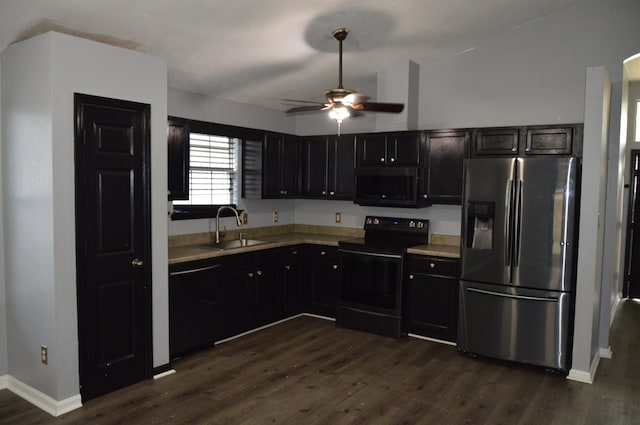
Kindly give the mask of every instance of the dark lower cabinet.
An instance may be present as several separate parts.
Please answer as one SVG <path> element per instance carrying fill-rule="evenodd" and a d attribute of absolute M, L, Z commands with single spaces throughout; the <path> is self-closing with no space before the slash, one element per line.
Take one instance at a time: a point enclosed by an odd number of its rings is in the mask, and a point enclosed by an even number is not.
<path fill-rule="evenodd" d="M 170 355 L 172 359 L 201 348 L 213 346 L 214 341 L 218 339 L 221 333 L 220 323 L 223 316 L 222 303 L 222 268 L 220 262 L 215 260 L 204 260 L 169 266 L 169 345 Z"/>
<path fill-rule="evenodd" d="M 407 275 L 405 281 L 405 327 L 407 332 L 427 337 L 455 342 L 457 335 L 458 281 L 458 260 L 438 257 L 432 257 L 416 255 L 410 255 Z"/>
<path fill-rule="evenodd" d="M 305 298 L 304 307 L 307 312 L 329 317 L 335 317 L 339 293 L 339 273 L 337 248 L 328 246 L 312 245 L 308 247 L 308 262 L 307 286 L 305 289 Z"/>
<path fill-rule="evenodd" d="M 304 283 L 306 280 L 306 247 L 300 245 L 291 247 L 284 248 L 284 259 L 283 270 L 281 276 L 284 293 L 284 317 L 296 315 L 303 312 L 303 295 Z"/>
<path fill-rule="evenodd" d="M 253 282 L 255 289 L 255 316 L 256 322 L 254 327 L 261 326 L 277 321 L 283 318 L 285 314 L 285 297 L 283 275 L 284 264 L 283 251 L 280 249 L 271 249 L 255 252 L 255 270 L 253 273 Z"/>
<path fill-rule="evenodd" d="M 254 327 L 255 321 L 255 278 L 254 255 L 251 253 L 232 255 L 222 257 L 224 270 L 222 278 L 223 284 L 222 299 L 223 313 L 221 323 L 221 339 L 227 338 L 234 335 L 244 332 Z"/>

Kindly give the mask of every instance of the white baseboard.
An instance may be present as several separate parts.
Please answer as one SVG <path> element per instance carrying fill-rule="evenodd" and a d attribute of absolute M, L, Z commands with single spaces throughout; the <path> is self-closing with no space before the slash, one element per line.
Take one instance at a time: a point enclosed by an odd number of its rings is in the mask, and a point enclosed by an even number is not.
<path fill-rule="evenodd" d="M 171 369 L 164 372 L 160 373 L 159 373 L 153 376 L 153 379 L 156 380 L 170 375 L 176 373 L 176 371 L 175 369 Z"/>
<path fill-rule="evenodd" d="M 7 376 L 9 375 L 4 375 L 0 376 L 0 390 L 7 389 Z"/>
<path fill-rule="evenodd" d="M 305 316 L 317 318 L 326 320 L 331 321 L 335 321 L 335 318 L 333 318 L 325 316 L 309 313 L 303 313 L 299 316 Z"/>
<path fill-rule="evenodd" d="M 408 336 L 413 338 L 425 340 L 442 344 L 453 346 L 457 346 L 456 342 L 447 341 L 435 338 L 427 337 L 420 335 L 411 333 L 407 333 Z"/>
<path fill-rule="evenodd" d="M 600 358 L 609 359 L 611 359 L 613 355 L 613 353 L 610 346 L 606 348 L 599 348 L 599 354 Z"/>
<path fill-rule="evenodd" d="M 573 369 L 570 370 L 567 379 L 576 381 L 584 383 L 593 384 L 595 376 L 599 363 L 601 357 L 599 352 L 596 352 L 596 355 L 592 362 L 591 367 L 589 372 Z"/>
<path fill-rule="evenodd" d="M 62 415 L 78 408 L 82 407 L 81 396 L 78 394 L 63 400 L 58 401 L 49 396 L 11 376 L 6 376 L 6 388 L 15 394 L 55 417 Z"/>

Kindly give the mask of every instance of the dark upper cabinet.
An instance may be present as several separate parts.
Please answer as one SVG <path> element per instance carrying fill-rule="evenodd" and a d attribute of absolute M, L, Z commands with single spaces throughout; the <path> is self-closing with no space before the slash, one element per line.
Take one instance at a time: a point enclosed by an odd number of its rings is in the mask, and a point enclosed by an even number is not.
<path fill-rule="evenodd" d="M 479 129 L 475 131 L 472 153 L 477 156 L 490 155 L 488 156 L 503 155 L 516 155 L 519 150 L 519 144 L 521 128 L 489 128 L 487 129 Z"/>
<path fill-rule="evenodd" d="M 397 133 L 378 133 L 359 135 L 356 136 L 357 166 L 418 166 L 421 162 L 421 132 L 399 132 Z"/>
<path fill-rule="evenodd" d="M 262 140 L 256 137 L 243 139 L 242 164 L 242 197 L 251 198 L 293 198 L 299 196 L 299 162 L 298 137 L 274 133 L 266 133 Z"/>
<path fill-rule="evenodd" d="M 528 127 L 526 133 L 526 137 L 525 154 L 542 154 L 565 155 L 570 155 L 573 150 L 573 139 L 574 127 Z"/>
<path fill-rule="evenodd" d="M 486 128 L 475 130 L 472 142 L 471 156 L 505 156 L 528 155 L 570 155 L 581 156 L 582 150 L 582 138 L 583 124 L 569 124 L 567 125 L 553 125 L 518 127 Z"/>
<path fill-rule="evenodd" d="M 168 122 L 167 136 L 168 142 L 168 200 L 183 200 L 188 199 L 189 169 L 189 125 L 187 121 L 179 118 L 169 117 Z"/>
<path fill-rule="evenodd" d="M 355 155 L 354 136 L 320 136 L 316 137 L 308 137 L 301 140 L 303 155 L 301 162 L 302 174 L 302 196 L 308 198 L 349 200 L 353 198 L 354 162 Z"/>
<path fill-rule="evenodd" d="M 470 137 L 470 132 L 465 130 L 455 130 L 451 131 L 425 131 L 426 157 L 426 176 L 424 183 L 424 195 L 429 203 L 448 204 L 461 204 L 462 200 L 463 180 L 463 165 Z"/>
<path fill-rule="evenodd" d="M 263 197 L 268 198 L 277 198 L 296 197 L 298 194 L 298 142 L 297 138 L 280 134 L 267 133 L 265 136 L 264 146 L 263 169 L 264 188 Z"/>

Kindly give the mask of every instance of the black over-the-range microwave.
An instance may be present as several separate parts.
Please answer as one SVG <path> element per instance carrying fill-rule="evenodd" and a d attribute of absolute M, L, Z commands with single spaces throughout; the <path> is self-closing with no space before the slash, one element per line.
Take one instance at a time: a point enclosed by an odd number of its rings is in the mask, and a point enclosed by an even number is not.
<path fill-rule="evenodd" d="M 427 198 L 423 194 L 424 169 L 420 167 L 357 167 L 355 171 L 355 197 L 354 202 L 360 205 L 371 206 L 416 207 L 428 206 Z"/>

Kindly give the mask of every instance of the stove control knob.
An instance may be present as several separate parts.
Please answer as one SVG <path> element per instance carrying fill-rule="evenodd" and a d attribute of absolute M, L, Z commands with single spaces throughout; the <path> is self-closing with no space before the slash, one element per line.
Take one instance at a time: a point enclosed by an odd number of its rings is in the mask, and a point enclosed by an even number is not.
<path fill-rule="evenodd" d="M 378 225 L 380 223 L 378 218 L 374 218 L 373 220 L 373 224 L 376 225 Z"/>
<path fill-rule="evenodd" d="M 371 218 L 367 218 L 366 220 L 366 224 L 370 225 L 371 223 L 372 225 L 372 221 Z"/>
<path fill-rule="evenodd" d="M 412 220 L 408 223 L 409 228 L 415 228 L 416 226 L 416 222 Z"/>
<path fill-rule="evenodd" d="M 424 222 L 419 221 L 417 224 L 417 227 L 420 229 L 424 228 Z"/>

